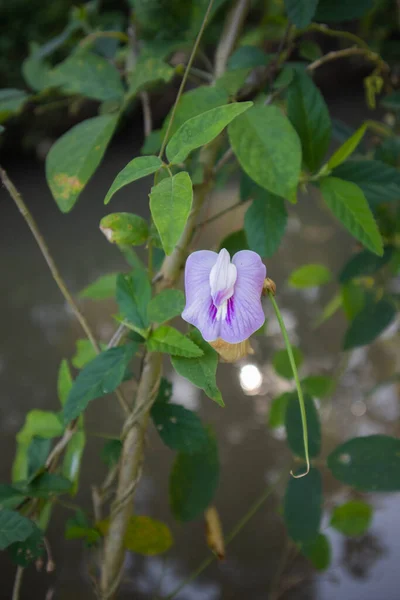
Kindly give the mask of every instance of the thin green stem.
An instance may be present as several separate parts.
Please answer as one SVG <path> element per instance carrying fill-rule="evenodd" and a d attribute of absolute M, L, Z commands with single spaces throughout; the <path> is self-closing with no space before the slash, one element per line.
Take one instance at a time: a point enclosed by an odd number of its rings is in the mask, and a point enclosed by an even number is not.
<path fill-rule="evenodd" d="M 281 331 L 285 344 L 293 374 L 298 394 L 302 424 L 303 432 L 303 437 L 305 457 L 307 467 L 306 472 L 295 476 L 291 470 L 291 475 L 296 478 L 302 477 L 308 474 L 310 470 L 310 462 L 308 444 L 308 433 L 307 420 L 304 399 L 299 377 L 290 341 L 282 316 L 274 296 L 270 290 L 268 294 L 274 309 Z"/>
<path fill-rule="evenodd" d="M 169 121 L 168 125 L 162 144 L 159 154 L 160 159 L 164 152 L 166 146 L 173 122 L 175 118 L 176 110 L 185 87 L 189 73 L 191 69 L 199 44 L 207 23 L 214 1 L 215 0 L 210 0 L 208 7 L 204 16 L 203 21 L 198 34 L 189 59 L 185 72 L 182 79 Z"/>

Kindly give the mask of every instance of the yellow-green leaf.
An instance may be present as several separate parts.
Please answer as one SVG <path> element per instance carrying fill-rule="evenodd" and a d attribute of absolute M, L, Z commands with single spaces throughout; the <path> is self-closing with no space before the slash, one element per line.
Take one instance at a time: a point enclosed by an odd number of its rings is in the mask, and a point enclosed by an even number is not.
<path fill-rule="evenodd" d="M 331 170 L 338 166 L 346 160 L 354 151 L 358 145 L 361 141 L 365 133 L 367 126 L 365 123 L 360 128 L 356 130 L 354 134 L 343 143 L 339 148 L 330 158 L 327 164 L 329 170 Z"/>
<path fill-rule="evenodd" d="M 151 518 L 147 516 L 132 516 L 129 520 L 124 539 L 124 545 L 126 549 L 143 555 L 150 556 L 160 554 L 165 552 L 170 548 L 173 543 L 172 535 L 168 527 L 160 521 Z M 97 523 L 96 525 L 103 535 L 106 535 L 109 529 L 109 518 Z"/>

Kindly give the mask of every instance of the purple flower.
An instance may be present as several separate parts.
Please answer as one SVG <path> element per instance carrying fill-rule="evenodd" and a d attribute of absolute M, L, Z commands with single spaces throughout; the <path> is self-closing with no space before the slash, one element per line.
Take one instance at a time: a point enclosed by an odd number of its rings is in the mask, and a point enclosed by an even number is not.
<path fill-rule="evenodd" d="M 248 250 L 243 250 L 235 254 L 231 263 L 230 254 L 225 248 L 218 253 L 206 250 L 194 252 L 187 259 L 185 270 L 185 281 L 186 305 L 181 317 L 199 329 L 204 339 L 209 343 L 219 338 L 231 344 L 239 343 L 247 339 L 264 324 L 265 318 L 261 303 L 261 295 L 266 274 L 266 268 L 258 254 Z"/>

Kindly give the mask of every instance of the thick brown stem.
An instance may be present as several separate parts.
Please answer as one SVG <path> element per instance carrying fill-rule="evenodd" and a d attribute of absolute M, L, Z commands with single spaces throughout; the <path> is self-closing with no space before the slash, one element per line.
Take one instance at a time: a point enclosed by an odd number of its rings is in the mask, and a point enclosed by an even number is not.
<path fill-rule="evenodd" d="M 218 79 L 224 72 L 226 68 L 227 62 L 235 46 L 239 32 L 240 32 L 250 6 L 250 0 L 238 0 L 234 4 L 229 14 L 225 24 L 221 39 L 216 51 L 215 60 L 215 78 Z"/>

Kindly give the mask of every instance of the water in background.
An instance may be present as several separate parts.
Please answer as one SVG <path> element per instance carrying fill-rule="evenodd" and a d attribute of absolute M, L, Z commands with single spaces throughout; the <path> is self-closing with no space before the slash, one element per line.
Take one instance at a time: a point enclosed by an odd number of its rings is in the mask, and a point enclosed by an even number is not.
<path fill-rule="evenodd" d="M 399 494 L 367 495 L 375 510 L 371 531 L 360 539 L 346 539 L 324 524 L 333 548 L 332 566 L 324 574 L 316 574 L 302 558 L 287 550 L 284 528 L 278 509 L 284 482 L 228 547 L 226 562 L 212 565 L 176 597 L 181 600 L 305 599 L 326 600 L 398 600 L 400 544 Z M 1 481 L 8 482 L 15 446 L 14 437 L 30 408 L 57 410 L 56 379 L 60 359 L 73 356 L 75 340 L 83 335 L 50 276 L 28 229 L 3 189 L 0 198 L 0 297 L 1 329 L 0 344 L 1 414 L 0 425 Z M 284 441 L 284 432 L 267 430 L 266 421 L 271 399 L 288 388 L 288 383 L 274 374 L 270 358 L 282 344 L 279 329 L 266 300 L 267 334 L 254 340 L 255 355 L 235 365 L 220 364 L 217 378 L 227 407 L 223 410 L 171 370 L 166 361 L 166 372 L 174 383 L 174 401 L 196 410 L 216 429 L 221 461 L 221 481 L 215 501 L 226 532 L 233 527 L 263 490 L 288 468 L 290 457 Z M 104 273 L 127 269 L 123 257 L 105 239 L 96 225 L 108 212 L 126 210 L 148 217 L 148 181 L 139 181 L 120 191 L 107 208 L 103 204 L 104 195 L 115 175 L 137 153 L 141 143 L 134 129 L 115 140 L 95 177 L 70 215 L 60 214 L 45 183 L 44 166 L 33 161 L 5 165 L 36 218 L 68 286 L 75 293 Z M 333 374 L 339 367 L 339 348 L 345 327 L 343 315 L 338 315 L 316 330 L 313 325 L 318 314 L 335 292 L 334 282 L 319 290 L 292 290 L 285 283 L 289 272 L 306 262 L 323 262 L 337 274 L 352 248 L 352 240 L 322 207 L 316 193 L 302 197 L 297 207 L 291 207 L 287 233 L 278 254 L 267 263 L 268 273 L 277 283 L 279 300 L 292 341 L 300 344 L 306 360 L 302 374 Z M 168 522 L 176 542 L 166 557 L 143 558 L 129 553 L 120 599 L 152 599 L 156 593 L 167 595 L 208 555 L 202 520 L 183 525 L 174 522 L 168 508 L 168 477 L 174 454 L 163 446 L 152 426 L 148 435 L 144 473 L 136 498 L 136 511 Z M 353 352 L 341 383 L 331 401 L 320 403 L 325 453 L 347 437 L 376 433 L 399 434 L 399 407 L 396 386 L 388 386 L 367 398 L 366 391 L 393 372 L 400 356 L 390 341 L 383 340 L 371 347 Z M 36 599 L 82 600 L 91 597 L 91 585 L 87 570 L 87 552 L 79 541 L 64 541 L 63 530 L 69 511 L 59 506 L 48 533 L 57 567 L 53 574 L 37 573 L 32 566 L 24 578 L 21 600 Z M 86 418 L 87 431 L 117 435 L 121 424 L 120 411 L 114 397 L 93 401 Z M 83 490 L 76 499 L 91 511 L 90 484 L 101 482 L 105 472 L 98 455 L 104 441 L 92 435 L 85 454 L 81 478 Z M 82 308 L 99 338 L 109 340 L 115 326 L 110 316 L 116 309 L 112 301 L 95 302 L 82 300 Z M 239 208 L 208 227 L 198 241 L 198 247 L 213 247 L 223 235 L 241 227 L 243 210 Z M 342 99 L 332 111 L 357 125 L 361 120 L 361 100 Z M 326 507 L 348 499 L 347 490 L 325 472 Z M 236 201 L 238 190 L 232 186 L 213 195 L 207 210 L 210 215 Z M 2 581 L 0 598 L 10 599 L 15 569 L 4 552 L 1 556 Z"/>

